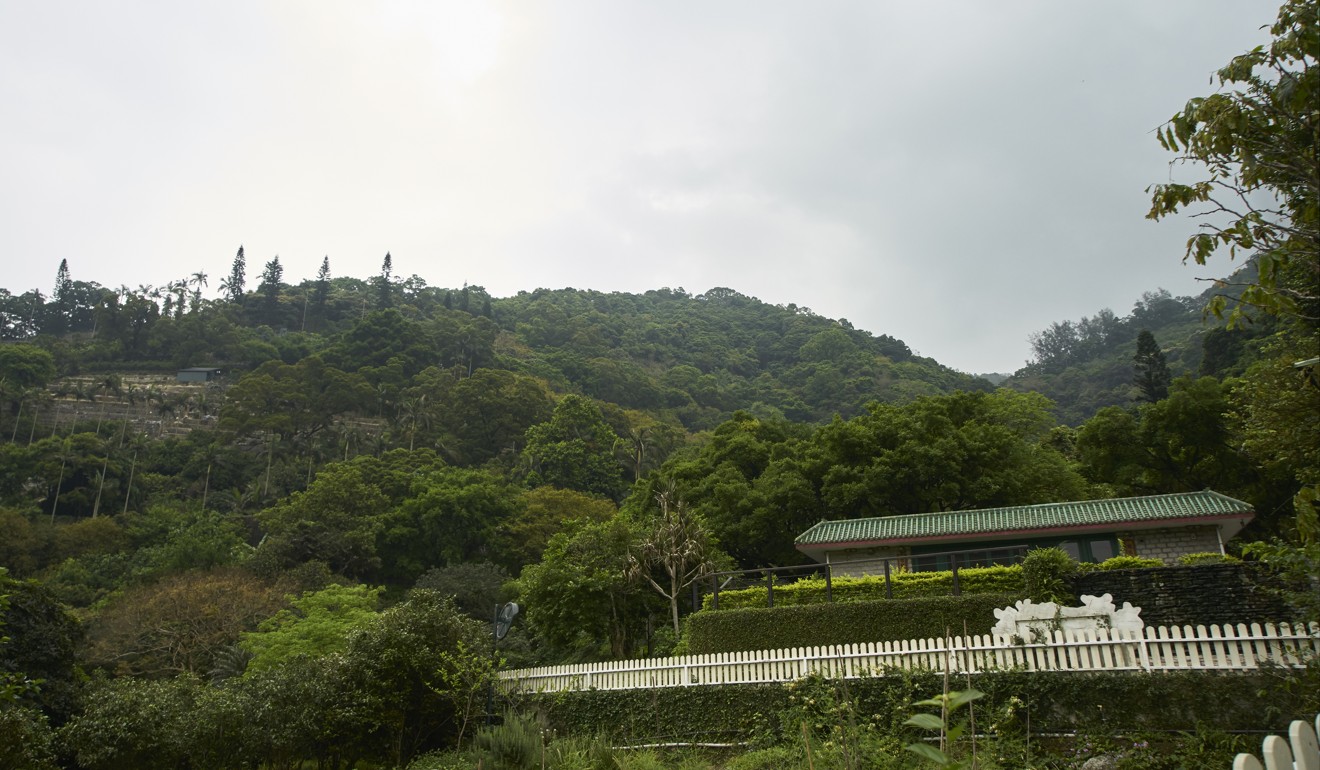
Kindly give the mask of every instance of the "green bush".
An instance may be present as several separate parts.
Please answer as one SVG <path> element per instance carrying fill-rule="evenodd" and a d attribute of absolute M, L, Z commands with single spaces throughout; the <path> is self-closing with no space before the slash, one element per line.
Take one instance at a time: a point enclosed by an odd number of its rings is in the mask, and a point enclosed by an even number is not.
<path fill-rule="evenodd" d="M 608 740 L 599 736 L 591 737 L 580 735 L 571 735 L 553 740 L 546 750 L 547 767 L 553 770 L 616 770 L 618 765 L 615 756 L 615 752 Z"/>
<path fill-rule="evenodd" d="M 742 754 L 728 762 L 725 766 L 725 770 L 785 770 L 792 768 L 804 767 L 806 763 L 804 751 L 799 743 L 792 745 L 781 745 L 752 751 Z"/>
<path fill-rule="evenodd" d="M 688 654 L 701 654 L 943 637 L 947 631 L 962 636 L 965 624 L 968 633 L 987 634 L 995 623 L 994 610 L 1012 605 L 1022 595 L 1017 593 L 998 593 L 904 599 L 797 605 L 696 613 L 688 618 L 687 648 Z"/>
<path fill-rule="evenodd" d="M 505 716 L 504 723 L 480 730 L 474 738 L 475 752 L 480 761 L 480 766 L 494 770 L 533 770 L 542 766 L 544 747 L 541 730 L 534 720 L 509 711 Z"/>
<path fill-rule="evenodd" d="M 1178 558 L 1178 564 L 1185 566 L 1195 566 L 1234 563 L 1241 563 L 1241 560 L 1233 556 L 1216 552 L 1202 552 L 1198 553 L 1184 554 Z"/>
<path fill-rule="evenodd" d="M 45 716 L 38 709 L 0 703 L 0 767 L 16 770 L 58 770 L 54 748 L 54 735 Z"/>
<path fill-rule="evenodd" d="M 1072 583 L 1079 570 L 1079 565 L 1068 553 L 1059 548 L 1039 548 L 1029 552 L 1021 564 L 1027 597 L 1036 602 L 1055 602 L 1061 604 L 1071 604 L 1074 598 Z"/>
<path fill-rule="evenodd" d="M 473 766 L 473 758 L 469 753 L 453 750 L 428 752 L 413 759 L 411 763 L 407 766 L 407 770 L 467 770 Z"/>
<path fill-rule="evenodd" d="M 1161 559 L 1132 556 L 1116 556 L 1097 564 L 1096 569 L 1103 571 L 1152 568 L 1166 566 Z"/>
<path fill-rule="evenodd" d="M 958 573 L 960 591 L 964 594 L 991 593 L 1021 593 L 1026 590 L 1021 566 L 1015 565 L 960 569 Z M 932 571 L 928 572 L 892 572 L 890 584 L 894 599 L 950 596 L 954 593 L 952 571 Z M 840 577 L 832 579 L 831 591 L 834 602 L 868 601 L 887 598 L 884 576 L 867 576 L 862 578 Z M 828 603 L 824 578 L 809 578 L 773 587 L 775 607 Z M 767 606 L 767 589 L 763 586 L 719 593 L 719 611 Z M 715 609 L 713 594 L 704 597 L 703 610 Z"/>

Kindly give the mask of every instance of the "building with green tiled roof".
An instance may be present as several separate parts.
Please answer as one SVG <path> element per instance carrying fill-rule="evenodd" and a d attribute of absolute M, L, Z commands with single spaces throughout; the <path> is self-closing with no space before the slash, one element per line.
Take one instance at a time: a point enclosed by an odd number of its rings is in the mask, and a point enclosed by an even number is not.
<path fill-rule="evenodd" d="M 1029 548 L 1059 546 L 1083 561 L 1099 561 L 1121 554 L 1158 558 L 1172 565 L 1184 553 L 1223 552 L 1223 544 L 1237 534 L 1255 515 L 1250 504 L 1206 489 L 1198 492 L 892 516 L 819 522 L 795 539 L 796 549 L 818 562 L 855 562 L 875 558 L 910 557 L 908 568 L 947 568 L 949 556 L 921 560 L 923 554 L 944 554 L 954 551 L 980 551 L 986 554 L 972 561 L 996 561 Z"/>

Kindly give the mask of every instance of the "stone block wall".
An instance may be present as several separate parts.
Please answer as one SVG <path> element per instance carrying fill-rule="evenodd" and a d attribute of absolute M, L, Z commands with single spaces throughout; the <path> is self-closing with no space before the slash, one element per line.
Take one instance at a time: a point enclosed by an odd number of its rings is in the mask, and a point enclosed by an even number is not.
<path fill-rule="evenodd" d="M 832 574 L 836 577 L 859 577 L 884 575 L 884 558 L 908 557 L 910 549 L 904 546 L 898 547 L 882 547 L 866 549 L 850 549 L 832 552 L 829 558 L 832 567 Z M 891 571 L 909 570 L 910 564 L 906 558 L 898 558 L 890 563 Z"/>
<path fill-rule="evenodd" d="M 1216 528 L 1212 526 L 1203 526 L 1148 530 L 1140 530 L 1117 533 L 1120 540 L 1133 540 L 1137 556 L 1149 558 L 1159 558 L 1167 565 L 1177 565 L 1179 557 L 1187 554 L 1211 552 L 1220 553 L 1221 548 Z"/>
<path fill-rule="evenodd" d="M 1142 609 L 1140 616 L 1147 625 L 1199 625 L 1294 621 L 1298 617 L 1275 592 L 1278 584 L 1255 568 L 1245 564 L 1215 564 L 1209 565 L 1090 572 L 1079 576 L 1073 585 L 1077 596 L 1111 594 L 1116 605 L 1120 607 L 1127 601 Z"/>

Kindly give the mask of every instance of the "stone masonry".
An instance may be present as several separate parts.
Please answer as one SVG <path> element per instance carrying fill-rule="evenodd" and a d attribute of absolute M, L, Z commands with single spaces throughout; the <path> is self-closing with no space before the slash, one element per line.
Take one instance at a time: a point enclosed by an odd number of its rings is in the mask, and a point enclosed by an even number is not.
<path fill-rule="evenodd" d="M 1126 602 L 1141 608 L 1141 617 L 1148 626 L 1170 625 L 1227 624 L 1262 622 L 1295 621 L 1298 615 L 1280 598 L 1278 582 L 1251 565 L 1230 563 L 1156 568 L 1089 572 L 1078 576 L 1073 587 L 1076 594 L 1102 595 L 1111 594 L 1116 605 Z"/>
<path fill-rule="evenodd" d="M 1222 552 L 1217 532 L 1215 526 L 1203 526 L 1148 530 L 1139 530 L 1118 533 L 1119 541 L 1130 540 L 1135 544 L 1135 556 L 1150 558 L 1158 558 L 1169 566 L 1177 565 L 1179 557 L 1187 554 L 1213 552 L 1218 553 Z"/>

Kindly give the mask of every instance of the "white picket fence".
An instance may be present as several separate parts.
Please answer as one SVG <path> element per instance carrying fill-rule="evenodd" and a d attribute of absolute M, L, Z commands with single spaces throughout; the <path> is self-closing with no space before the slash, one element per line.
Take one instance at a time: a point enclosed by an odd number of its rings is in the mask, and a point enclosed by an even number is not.
<path fill-rule="evenodd" d="M 1320 715 L 1316 715 L 1314 728 L 1301 720 L 1293 721 L 1290 726 L 1288 740 L 1272 735 L 1265 738 L 1262 746 L 1263 766 L 1260 759 L 1248 754 L 1238 754 L 1232 766 L 1233 770 L 1320 770 L 1320 743 L 1317 739 L 1317 735 L 1320 731 Z"/>
<path fill-rule="evenodd" d="M 1320 655 L 1320 625 L 1254 624 L 1217 626 L 1146 627 L 1144 633 L 1112 631 L 1054 631 L 1049 639 L 1027 642 L 1009 637 L 990 635 L 674 657 L 510 670 L 500 675 L 509 690 L 544 692 L 596 689 L 613 690 L 724 684 L 756 684 L 792 681 L 816 673 L 837 679 L 877 675 L 889 668 L 924 669 L 965 673 L 1013 669 L 1032 671 L 1106 671 L 1251 670 L 1263 666 L 1300 666 Z"/>

